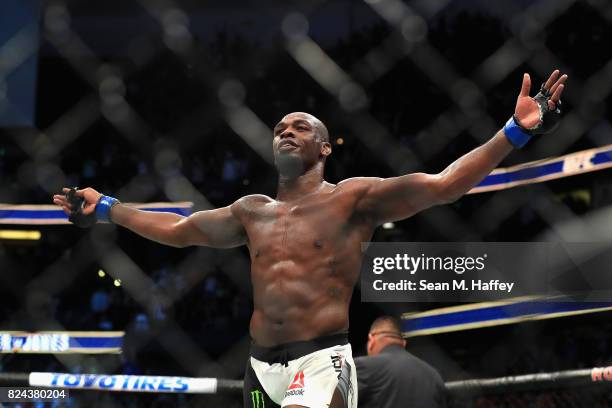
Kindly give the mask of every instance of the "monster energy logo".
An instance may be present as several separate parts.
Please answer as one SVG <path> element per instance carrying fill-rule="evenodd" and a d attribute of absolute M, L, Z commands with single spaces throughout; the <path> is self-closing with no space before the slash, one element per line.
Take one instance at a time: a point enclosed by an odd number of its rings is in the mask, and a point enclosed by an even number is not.
<path fill-rule="evenodd" d="M 265 408 L 265 403 L 263 393 L 259 390 L 253 390 L 255 391 L 251 391 L 252 404 L 252 408 Z"/>

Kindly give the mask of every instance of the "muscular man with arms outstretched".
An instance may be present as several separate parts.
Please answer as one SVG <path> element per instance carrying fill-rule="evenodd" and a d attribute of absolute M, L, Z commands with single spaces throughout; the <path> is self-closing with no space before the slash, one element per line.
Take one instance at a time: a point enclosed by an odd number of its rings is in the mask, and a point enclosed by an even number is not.
<path fill-rule="evenodd" d="M 224 248 L 248 245 L 251 261 L 251 275 L 254 293 L 254 310 L 250 324 L 250 334 L 253 340 L 245 377 L 244 398 L 245 407 L 326 407 L 356 407 L 357 399 L 355 372 L 347 337 L 350 298 L 357 280 L 362 256 L 360 243 L 370 240 L 376 227 L 384 222 L 405 219 L 431 206 L 455 201 L 487 176 L 514 147 L 521 147 L 532 135 L 550 132 L 558 120 L 560 99 L 567 76 L 554 71 L 535 99 L 528 96 L 531 85 L 529 75 L 525 74 L 513 117 L 491 140 L 463 156 L 438 174 L 415 173 L 391 178 L 350 178 L 335 185 L 324 181 L 324 164 L 332 150 L 327 130 L 323 123 L 310 114 L 298 112 L 286 115 L 274 128 L 273 151 L 279 175 L 278 190 L 275 198 L 262 195 L 245 196 L 227 207 L 195 213 L 185 218 L 175 214 L 141 211 L 127 206 L 90 188 L 76 191 L 76 195 L 85 201 L 79 209 L 67 195 L 54 195 L 54 202 L 75 220 L 85 217 L 95 217 L 123 226 L 148 239 L 176 247 L 195 245 Z"/>

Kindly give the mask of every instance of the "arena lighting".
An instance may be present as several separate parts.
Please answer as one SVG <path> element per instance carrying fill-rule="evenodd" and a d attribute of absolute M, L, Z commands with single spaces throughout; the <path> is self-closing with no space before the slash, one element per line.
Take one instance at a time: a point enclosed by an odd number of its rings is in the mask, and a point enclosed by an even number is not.
<path fill-rule="evenodd" d="M 382 225 L 383 229 L 388 229 L 386 230 L 392 229 L 396 226 L 395 225 L 393 222 L 387 222 Z"/>
<path fill-rule="evenodd" d="M 119 279 L 115 279 L 114 281 L 114 285 L 117 287 L 121 286 L 121 280 Z"/>
<path fill-rule="evenodd" d="M 33 230 L 0 230 L 0 239 L 11 240 L 40 240 L 41 236 L 41 232 Z"/>
<path fill-rule="evenodd" d="M 98 272 L 98 276 L 101 278 L 105 277 L 106 274 L 101 268 Z"/>

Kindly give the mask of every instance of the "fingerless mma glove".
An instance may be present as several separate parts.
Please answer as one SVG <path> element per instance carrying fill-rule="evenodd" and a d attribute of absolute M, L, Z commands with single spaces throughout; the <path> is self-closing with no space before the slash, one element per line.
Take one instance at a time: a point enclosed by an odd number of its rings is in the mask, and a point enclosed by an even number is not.
<path fill-rule="evenodd" d="M 555 103 L 555 109 L 549 109 L 548 103 L 552 95 L 542 84 L 539 93 L 533 98 L 538 105 L 540 113 L 540 120 L 537 125 L 531 128 L 525 128 L 520 125 L 515 115 L 509 119 L 504 127 L 504 132 L 512 145 L 518 148 L 522 147 L 530 140 L 532 136 L 544 134 L 552 132 L 558 127 L 561 116 L 561 106 L 562 104 L 560 100 Z"/>
<path fill-rule="evenodd" d="M 72 210 L 69 216 L 69 221 L 82 228 L 89 228 L 97 223 L 97 221 L 110 222 L 110 212 L 113 206 L 119 203 L 119 200 L 108 196 L 101 196 L 96 205 L 94 212 L 88 215 L 83 214 L 83 209 L 84 199 L 76 195 L 77 187 L 70 189 L 66 194 L 67 199 L 71 205 Z"/>

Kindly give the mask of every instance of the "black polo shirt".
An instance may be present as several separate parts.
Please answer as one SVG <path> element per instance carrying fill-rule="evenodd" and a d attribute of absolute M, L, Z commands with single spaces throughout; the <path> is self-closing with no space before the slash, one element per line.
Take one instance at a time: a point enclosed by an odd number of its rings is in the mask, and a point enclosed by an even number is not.
<path fill-rule="evenodd" d="M 359 407 L 394 408 L 402 407 L 419 408 L 446 407 L 446 391 L 443 380 L 437 371 L 427 363 L 406 351 L 399 345 L 388 345 L 376 356 L 358 357 L 354 359 L 357 373 Z"/>

